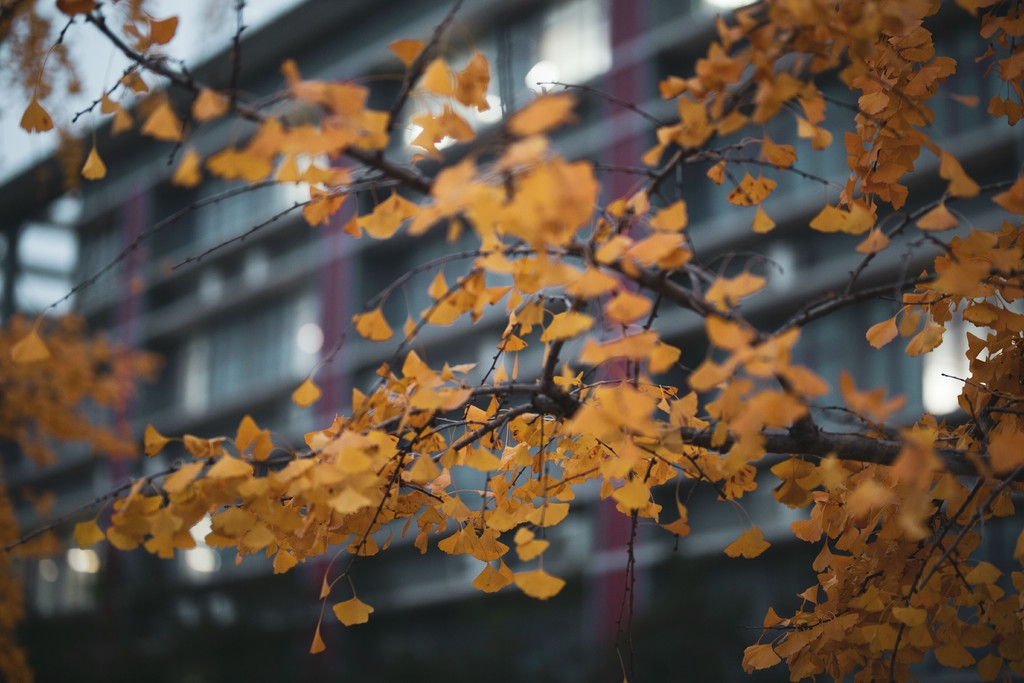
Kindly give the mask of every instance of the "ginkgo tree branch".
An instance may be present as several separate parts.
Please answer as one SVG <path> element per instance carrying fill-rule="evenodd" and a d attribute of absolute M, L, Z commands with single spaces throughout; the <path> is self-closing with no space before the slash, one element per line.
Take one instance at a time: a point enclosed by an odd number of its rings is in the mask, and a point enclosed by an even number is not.
<path fill-rule="evenodd" d="M 812 431 L 764 432 L 763 437 L 765 450 L 770 453 L 825 457 L 833 455 L 839 459 L 881 465 L 892 465 L 906 445 L 901 441 L 855 433 L 838 433 L 816 430 Z M 981 460 L 981 454 L 952 448 L 935 448 L 934 451 L 946 470 L 955 475 L 979 476 L 983 474 L 975 463 Z M 685 428 L 679 428 L 679 434 L 684 444 L 724 453 L 736 442 L 732 436 L 728 436 L 721 442 L 716 442 L 714 429 Z"/>
<path fill-rule="evenodd" d="M 168 79 L 172 84 L 196 96 L 205 86 L 189 74 L 169 68 L 166 59 L 146 56 L 132 49 L 110 28 L 101 14 L 97 10 L 86 15 L 86 20 L 95 26 L 130 60 L 150 72 Z M 396 164 L 379 153 L 371 153 L 357 147 L 350 146 L 344 149 L 344 154 L 367 166 L 375 169 L 400 182 L 407 188 L 425 195 L 429 194 L 432 182 L 413 169 Z M 232 103 L 231 111 L 254 123 L 263 123 L 268 118 L 259 110 L 235 99 Z"/>
<path fill-rule="evenodd" d="M 385 129 L 389 134 L 394 130 L 400 113 L 412 93 L 415 84 L 423 74 L 442 37 L 459 12 L 464 0 L 455 0 L 444 18 L 435 27 L 428 42 L 421 49 L 407 70 L 399 93 L 396 97 L 388 113 L 388 121 Z"/>

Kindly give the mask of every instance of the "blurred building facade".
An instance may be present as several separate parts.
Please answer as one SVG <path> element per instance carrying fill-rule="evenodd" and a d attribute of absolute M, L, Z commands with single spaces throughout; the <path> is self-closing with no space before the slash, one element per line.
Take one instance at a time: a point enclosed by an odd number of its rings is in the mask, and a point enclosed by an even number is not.
<path fill-rule="evenodd" d="M 316 376 L 326 396 L 310 410 L 296 408 L 289 395 L 315 363 L 327 357 L 362 304 L 409 269 L 454 248 L 439 237 L 401 243 L 354 240 L 340 230 L 347 216 L 313 229 L 294 211 L 261 225 L 308 195 L 276 187 L 213 200 L 227 185 L 190 191 L 171 185 L 166 144 L 99 131 L 109 176 L 69 197 L 62 195 L 56 173 L 45 164 L 0 187 L 5 244 L 2 310 L 37 310 L 123 256 L 118 264 L 73 297 L 74 308 L 121 341 L 162 354 L 165 364 L 159 382 L 146 388 L 133 416 L 140 429 L 150 422 L 166 434 L 231 435 L 244 414 L 295 444 L 345 410 L 352 387 L 366 386 L 389 352 L 352 338 Z M 469 585 L 480 566 L 433 551 L 424 557 L 402 543 L 360 568 L 360 595 L 376 609 L 370 624 L 349 630 L 325 620 L 326 654 L 307 655 L 320 608 L 316 598 L 325 564 L 302 565 L 282 576 L 272 576 L 269 561 L 252 555 L 236 566 L 231 555 L 201 546 L 164 562 L 139 551 L 70 555 L 25 566 L 32 615 L 24 632 L 40 680 L 263 681 L 315 677 L 327 680 L 468 679 L 485 673 L 490 680 L 598 681 L 622 675 L 611 641 L 620 636 L 629 520 L 595 503 L 590 512 L 553 529 L 550 570 L 571 580 L 563 594 L 546 604 L 525 599 L 511 591 L 484 598 Z M 701 0 L 467 0 L 445 46 L 449 58 L 481 49 L 492 63 L 491 111 L 471 122 L 482 131 L 530 98 L 539 81 L 591 85 L 667 120 L 673 107 L 659 98 L 657 83 L 667 75 L 687 75 L 712 35 L 717 8 Z M 623 658 L 634 657 L 639 679 L 747 680 L 739 665 L 742 648 L 757 636 L 736 626 L 758 626 L 771 600 L 779 606 L 815 581 L 806 561 L 817 549 L 791 545 L 772 550 L 757 567 L 725 562 L 720 550 L 738 534 L 737 520 L 700 492 L 688 501 L 694 532 L 681 541 L 644 530 L 638 550 L 637 616 Z M 371 106 L 387 108 L 398 89 L 397 64 L 385 46 L 396 38 L 426 37 L 450 9 L 446 2 L 411 0 L 388 10 L 369 0 L 309 0 L 244 39 L 241 90 L 264 97 L 281 88 L 280 63 L 293 57 L 306 78 L 354 79 L 371 86 Z M 691 238 L 704 258 L 716 253 L 770 275 L 772 285 L 751 303 L 766 321 L 821 292 L 843 286 L 856 262 L 829 242 L 786 230 L 806 222 L 820 208 L 822 192 L 806 192 L 806 181 L 783 183 L 764 207 L 779 225 L 771 248 L 755 266 L 743 255 L 753 240 L 749 216 L 721 212 L 728 187 L 707 189 L 702 166 L 676 177 L 689 205 Z M 870 353 L 862 331 L 894 312 L 882 304 L 854 308 L 804 329 L 799 359 L 833 381 L 842 367 L 851 370 L 861 386 L 883 385 L 908 397 L 908 417 L 925 403 L 924 383 L 943 370 L 906 358 L 897 346 Z M 635 166 L 654 140 L 651 122 L 598 96 L 580 91 L 579 122 L 557 140 L 568 158 L 592 158 L 610 166 Z M 978 182 L 1022 165 L 1024 145 L 982 111 L 951 102 L 936 103 L 937 124 Z M 85 503 L 139 471 L 166 466 L 167 456 L 135 465 L 109 464 L 80 453 L 45 474 L 14 466 L 4 471 L 11 484 L 56 489 L 60 511 Z M 495 338 L 440 328 L 423 337 L 428 357 L 489 364 Z M 989 101 L 991 84 L 971 71 L 977 36 L 948 20 L 940 39 L 962 65 L 954 91 Z M 800 170 L 822 177 L 842 176 L 847 164 L 841 143 L 815 155 L 779 123 L 770 136 L 798 145 Z M 767 485 L 744 504 L 772 541 L 788 539 L 791 515 L 773 502 Z M 682 362 L 693 368 L 705 352 L 695 342 L 703 327 L 697 317 L 663 311 L 658 320 L 686 350 Z M 430 273 L 393 300 L 395 319 L 424 308 Z M 199 78 L 221 86 L 231 80 L 231 60 L 223 53 L 195 70 Z M 200 128 L 193 141 L 206 153 L 235 134 L 229 123 Z M 32 256 L 39 236 L 67 243 L 68 260 Z M 612 172 L 603 176 L 606 199 L 627 193 L 637 176 Z M 891 249 L 876 277 L 910 267 Z M 938 179 L 924 160 L 921 183 Z M 55 285 L 44 294 L 36 277 Z M 781 669 L 763 677 L 789 679 Z"/>

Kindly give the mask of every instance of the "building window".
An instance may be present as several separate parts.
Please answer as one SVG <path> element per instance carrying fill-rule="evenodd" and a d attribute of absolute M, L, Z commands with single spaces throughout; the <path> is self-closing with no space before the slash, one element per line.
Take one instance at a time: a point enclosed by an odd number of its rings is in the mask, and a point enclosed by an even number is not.
<path fill-rule="evenodd" d="M 536 61 L 526 75 L 526 86 L 538 93 L 551 87 L 542 84 L 554 81 L 576 84 L 582 84 L 608 71 L 612 62 L 608 9 L 605 0 L 571 0 L 553 6 L 545 13 Z"/>

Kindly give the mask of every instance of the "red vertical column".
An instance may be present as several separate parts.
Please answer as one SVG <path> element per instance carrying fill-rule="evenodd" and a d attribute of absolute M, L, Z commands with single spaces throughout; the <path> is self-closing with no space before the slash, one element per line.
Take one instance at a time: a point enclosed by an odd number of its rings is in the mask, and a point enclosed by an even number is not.
<path fill-rule="evenodd" d="M 625 628 L 624 619 L 628 617 L 629 586 L 626 549 L 630 539 L 631 519 L 616 510 L 614 501 L 609 499 L 599 503 L 595 511 L 595 551 L 601 558 L 593 582 L 592 607 L 595 618 L 596 636 L 599 642 L 612 642 L 619 634 L 620 625 Z M 612 68 L 605 78 L 604 89 L 611 95 L 626 102 L 641 103 L 648 94 L 649 65 L 642 61 L 621 65 L 623 55 L 630 43 L 642 35 L 645 28 L 646 2 L 642 0 L 608 0 L 612 62 Z M 614 142 L 602 153 L 601 162 L 617 166 L 635 166 L 650 143 L 640 135 L 609 136 Z M 633 190 L 633 176 L 612 173 L 603 178 L 605 200 L 621 197 Z M 625 109 L 606 102 L 602 113 L 603 127 L 614 126 L 616 118 L 624 115 Z"/>
<path fill-rule="evenodd" d="M 344 226 L 356 212 L 357 198 L 353 195 L 346 199 L 342 207 L 324 227 L 314 229 L 322 232 L 317 238 L 320 248 L 321 260 L 318 278 L 319 319 L 324 335 L 323 358 L 333 353 L 333 359 L 317 374 L 316 381 L 322 392 L 321 398 L 315 405 L 316 409 L 314 429 L 326 428 L 347 405 L 349 398 L 345 393 L 350 383 L 343 360 L 347 351 L 343 339 L 350 343 L 346 333 L 353 309 L 353 293 L 357 291 L 351 249 L 345 243 L 353 237 L 344 232 Z M 304 669 L 307 678 L 322 679 L 336 672 L 338 640 L 344 631 L 328 610 L 328 618 L 323 619 L 321 626 L 322 637 L 328 642 L 328 650 L 307 659 Z M 310 562 L 303 574 L 308 595 L 314 598 L 319 595 L 323 579 L 331 564 L 327 557 L 319 557 Z M 311 644 L 314 631 L 310 628 L 308 632 Z M 332 656 L 332 639 L 335 654 Z"/>
<path fill-rule="evenodd" d="M 106 566 L 101 576 L 97 627 L 103 634 L 98 640 L 105 645 L 97 654 L 96 661 L 111 671 L 119 671 L 118 661 L 122 654 L 112 644 L 124 642 L 124 610 L 116 597 L 122 589 L 121 564 L 124 560 L 122 553 L 114 552 L 106 555 Z M 116 323 L 116 341 L 130 348 L 137 348 L 139 339 L 139 321 L 142 310 L 142 283 L 144 260 L 143 248 L 139 247 L 127 253 L 123 269 L 117 275 L 115 319 Z M 146 228 L 149 217 L 149 191 L 143 187 L 131 195 L 123 205 L 120 213 L 122 249 L 127 249 Z M 107 484 L 102 487 L 105 492 L 126 481 L 131 474 L 131 463 L 123 459 L 106 459 Z M 132 416 L 132 405 L 121 405 L 114 417 L 119 426 L 129 430 Z"/>
<path fill-rule="evenodd" d="M 346 406 L 348 398 L 345 394 L 347 379 L 342 360 L 345 350 L 342 340 L 346 333 L 353 306 L 351 298 L 356 286 L 352 271 L 351 250 L 346 248 L 345 241 L 353 239 L 342 230 L 355 212 L 356 196 L 347 198 L 341 209 L 333 216 L 320 239 L 322 259 L 319 278 L 319 294 L 320 324 L 324 334 L 324 357 L 334 352 L 334 358 L 323 370 L 317 380 L 322 392 L 322 398 L 318 403 L 317 419 L 322 423 L 318 428 L 328 426 L 330 421 Z"/>

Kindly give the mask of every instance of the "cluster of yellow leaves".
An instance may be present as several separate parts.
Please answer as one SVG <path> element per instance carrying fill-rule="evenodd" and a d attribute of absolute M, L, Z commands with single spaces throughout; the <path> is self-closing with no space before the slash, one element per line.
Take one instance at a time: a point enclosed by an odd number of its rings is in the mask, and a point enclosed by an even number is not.
<path fill-rule="evenodd" d="M 0 368 L 4 389 L 0 410 L 0 438 L 17 443 L 21 453 L 41 466 L 55 463 L 55 448 L 62 443 L 85 443 L 94 453 L 116 458 L 134 456 L 136 448 L 130 427 L 123 418 L 138 379 L 151 379 L 158 367 L 155 357 L 130 351 L 101 337 L 90 338 L 85 334 L 83 321 L 75 316 L 31 323 L 17 315 L 0 328 Z M 0 662 L 0 679 L 26 682 L 25 654 L 18 647 L 14 631 L 23 614 L 23 592 L 12 552 L 0 551 Z M 0 547 L 16 543 L 21 532 L 20 522 L 0 470 Z M 53 552 L 59 545 L 52 535 L 45 535 L 30 545 L 21 546 L 21 553 Z M 54 498 L 41 495 L 35 506 L 40 516 L 47 517 Z M 21 491 L 23 497 L 31 492 Z"/>
<path fill-rule="evenodd" d="M 1013 572 L 1011 593 L 1002 572 L 988 562 L 969 559 L 981 538 L 977 532 L 946 536 L 944 526 L 969 523 L 971 519 L 1008 516 L 1014 512 L 1009 494 L 989 484 L 974 493 L 952 474 L 937 475 L 919 462 L 900 462 L 893 468 L 844 463 L 830 457 L 817 465 L 793 459 L 772 469 L 784 482 L 776 492 L 793 491 L 792 501 L 801 505 L 804 486 L 821 488 L 810 492 L 814 502 L 810 519 L 792 523 L 794 533 L 803 540 L 822 545 L 813 565 L 819 581 L 799 595 L 803 606 L 789 618 L 780 617 L 770 608 L 762 624 L 771 640 L 746 648 L 743 664 L 747 672 L 773 666 L 784 659 L 794 680 L 825 674 L 838 680 L 855 673 L 854 680 L 907 680 L 911 668 L 932 651 L 941 665 L 956 668 L 975 666 L 980 680 L 994 681 L 1005 668 L 1018 674 L 1024 671 L 1024 634 L 1018 614 L 1020 602 L 1016 594 L 1024 584 L 1024 572 Z M 898 492 L 900 481 L 923 477 L 928 496 L 922 499 L 934 521 L 914 534 L 907 534 L 906 498 Z M 1014 553 L 1020 559 L 1022 545 Z"/>
<path fill-rule="evenodd" d="M 354 556 L 376 555 L 401 532 L 420 550 L 471 556 L 483 564 L 472 585 L 488 594 L 512 585 L 541 600 L 563 588 L 547 534 L 570 514 L 577 486 L 594 481 L 600 496 L 633 520 L 651 520 L 678 537 L 691 531 L 685 504 L 664 524 L 653 489 L 680 478 L 705 482 L 730 502 L 753 490 L 769 437 L 816 432 L 811 408 L 830 388 L 819 375 L 792 360 L 800 329 L 792 325 L 765 334 L 743 316 L 743 302 L 769 283 L 748 268 L 715 275 L 695 261 L 685 198 L 662 201 L 654 189 L 684 162 L 710 162 L 709 181 L 730 185 L 726 202 L 754 212 L 752 230 L 764 234 L 776 226 L 763 207 L 797 159 L 796 146 L 776 143 L 763 129 L 788 112 L 794 136 L 821 151 L 832 144 L 817 79 L 832 71 L 858 96 L 853 128 L 843 136 L 850 174 L 839 196 L 808 220 L 812 231 L 864 236 L 856 250 L 868 261 L 893 238 L 878 225 L 885 203 L 897 211 L 908 202 L 905 179 L 925 147 L 937 158 L 946 193 L 909 218 L 932 239 L 961 223 L 946 203 L 977 196 L 982 189 L 926 131 L 935 116 L 928 104 L 957 65 L 938 53 L 924 22 L 939 6 L 923 0 L 884 3 L 809 0 L 761 3 L 716 20 L 716 37 L 690 78 L 668 77 L 659 86 L 678 118 L 657 128 L 655 146 L 644 155 L 653 181 L 600 207 L 601 190 L 592 163 L 568 160 L 553 150 L 547 134 L 574 120 L 575 98 L 567 93 L 541 94 L 502 123 L 504 146 L 446 163 L 442 142 L 470 143 L 476 133 L 460 112 L 486 110 L 491 66 L 478 51 L 459 70 L 414 39 L 391 43 L 420 110 L 409 118 L 415 148 L 441 166 L 432 179 L 419 173 L 431 164 L 395 165 L 385 154 L 399 126 L 390 112 L 367 109 L 367 86 L 303 79 L 291 61 L 282 66 L 290 113 L 267 115 L 207 87 L 196 86 L 188 112 L 162 92 L 137 106 L 141 134 L 185 146 L 171 181 L 192 188 L 207 174 L 244 183 L 303 183 L 311 193 L 302 215 L 314 227 L 338 214 L 358 174 L 336 163 L 346 154 L 407 187 L 380 198 L 344 226 L 345 233 L 383 240 L 444 226 L 451 242 L 467 233 L 480 247 L 470 270 L 452 279 L 438 271 L 426 289 L 433 303 L 408 317 L 402 336 L 410 343 L 424 325 L 451 325 L 465 315 L 474 324 L 504 299 L 506 320 L 494 366 L 480 383 L 469 382 L 470 365 L 435 369 L 413 350 L 380 367 L 375 389 L 353 392 L 351 413 L 308 435 L 304 452 L 278 450 L 269 431 L 244 417 L 234 438 L 166 437 L 150 426 L 143 439 L 151 457 L 178 443 L 187 455 L 172 471 L 142 480 L 116 504 L 106 529 L 85 521 L 74 532 L 81 546 L 101 541 L 166 557 L 195 544 L 189 531 L 205 514 L 213 517 L 206 544 L 272 556 L 278 573 L 338 545 Z M 820 674 L 903 680 L 928 651 L 953 668 L 976 664 L 972 650 L 988 648 L 977 673 L 989 681 L 1005 668 L 1024 674 L 1024 639 L 1018 618 L 1024 574 L 1013 573 L 1011 594 L 994 566 L 970 560 L 978 539 L 970 526 L 1013 511 L 1008 491 L 984 481 L 973 495 L 960 479 L 940 472 L 942 444 L 954 443 L 983 475 L 1016 475 L 1024 465 L 1021 368 L 1024 316 L 1012 310 L 1024 292 L 1020 227 L 1007 222 L 999 231 L 965 230 L 953 237 L 894 315 L 867 330 L 872 347 L 904 336 L 911 357 L 939 346 L 954 313 L 988 332 L 968 335 L 971 374 L 960 400 L 968 415 L 987 419 L 951 428 L 929 419 L 900 432 L 890 467 L 793 456 L 772 465 L 776 501 L 792 508 L 811 507 L 810 517 L 792 524 L 796 537 L 823 546 L 813 565 L 819 582 L 800 595 L 804 605 L 788 620 L 769 612 L 763 625 L 779 636 L 748 648 L 743 665 L 751 671 L 786 661 L 794 679 Z M 1014 122 L 1022 116 L 1021 9 L 961 0 L 994 44 L 987 55 L 1011 95 L 990 101 L 989 110 Z M 690 393 L 659 385 L 653 377 L 676 368 L 681 354 L 653 324 L 665 300 L 699 314 L 710 349 L 688 378 Z M 836 388 L 850 412 L 878 430 L 878 444 L 889 447 L 881 428 L 904 404 L 881 389 L 863 390 L 844 372 Z M 254 129 L 204 159 L 188 142 L 195 127 L 229 114 L 243 114 Z M 177 23 L 136 12 L 124 28 L 134 49 L 147 54 L 172 40 Z M 383 312 L 390 288 L 351 321 L 356 332 L 371 342 L 390 342 L 396 334 Z M 27 370 L 49 361 L 52 343 L 22 325 L 9 352 Z M 760 156 L 740 161 L 709 146 L 753 125 Z M 731 557 L 757 557 L 770 546 L 753 523 L 723 551 Z M 53 128 L 41 81 L 20 123 L 35 133 Z M 353 592 L 331 610 L 346 626 L 365 622 L 374 610 Z M 992 198 L 1005 211 L 1024 216 L 1024 177 Z M 116 133 L 136 125 L 110 91 L 99 100 Z M 543 344 L 543 366 L 520 381 L 519 353 Z M 94 143 L 80 172 L 88 179 L 101 179 L 107 170 Z M 305 408 L 321 397 L 311 376 L 292 395 Z M 141 74 L 131 70 L 119 83 L 123 94 L 148 91 Z M 71 15 L 91 12 L 96 3 L 60 1 L 60 10 Z M 585 379 L 577 365 L 601 369 L 601 380 Z M 324 649 L 318 630 L 311 650 Z M 334 584 L 324 577 L 323 600 Z"/>

